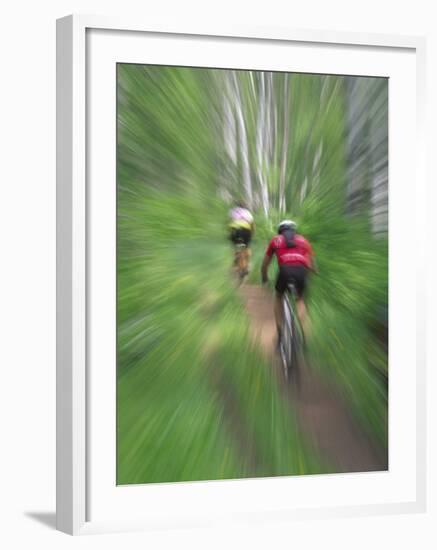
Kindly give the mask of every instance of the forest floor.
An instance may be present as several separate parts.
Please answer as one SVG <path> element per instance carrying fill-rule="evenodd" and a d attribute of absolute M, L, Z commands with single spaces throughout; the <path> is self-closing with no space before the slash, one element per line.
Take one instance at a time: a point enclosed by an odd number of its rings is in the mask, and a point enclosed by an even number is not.
<path fill-rule="evenodd" d="M 239 289 L 251 323 L 251 330 L 253 338 L 277 373 L 278 379 L 284 397 L 296 413 L 300 430 L 305 438 L 314 448 L 321 460 L 332 466 L 332 472 L 384 471 L 388 466 L 388 458 L 385 450 L 378 448 L 352 416 L 350 408 L 338 389 L 333 384 L 326 381 L 307 363 L 300 368 L 299 385 L 287 387 L 284 382 L 281 371 L 281 366 L 275 349 L 276 333 L 271 292 L 259 286 L 244 283 Z"/>

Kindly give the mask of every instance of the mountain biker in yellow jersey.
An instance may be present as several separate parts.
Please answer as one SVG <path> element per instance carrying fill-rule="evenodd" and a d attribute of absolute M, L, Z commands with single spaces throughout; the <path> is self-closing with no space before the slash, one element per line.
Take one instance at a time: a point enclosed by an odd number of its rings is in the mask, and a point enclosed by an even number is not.
<path fill-rule="evenodd" d="M 307 312 L 304 297 L 307 282 L 308 272 L 314 269 L 314 254 L 310 243 L 302 236 L 296 233 L 296 223 L 291 220 L 282 220 L 278 226 L 278 235 L 271 240 L 266 251 L 261 270 L 262 282 L 268 283 L 268 269 L 274 253 L 276 255 L 279 267 L 278 275 L 275 287 L 276 292 L 274 310 L 279 342 L 281 337 L 282 317 L 282 298 L 288 284 L 293 283 L 296 289 L 297 297 L 297 314 L 305 336 L 308 335 L 309 328 Z"/>
<path fill-rule="evenodd" d="M 229 215 L 229 225 L 230 239 L 235 245 L 239 244 L 243 244 L 247 247 L 243 250 L 244 255 L 244 259 L 247 267 L 245 275 L 248 273 L 248 266 L 250 255 L 249 245 L 253 235 L 255 227 L 254 219 L 253 216 L 243 201 L 238 201 L 235 207 L 230 210 Z M 237 265 L 237 253 L 235 256 L 234 265 Z"/>

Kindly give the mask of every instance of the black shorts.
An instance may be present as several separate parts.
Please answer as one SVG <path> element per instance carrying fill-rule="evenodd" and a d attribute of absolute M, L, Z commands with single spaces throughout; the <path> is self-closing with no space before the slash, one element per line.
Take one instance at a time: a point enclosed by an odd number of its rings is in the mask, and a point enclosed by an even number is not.
<path fill-rule="evenodd" d="M 305 292 L 308 273 L 308 269 L 302 265 L 282 265 L 279 269 L 275 287 L 277 293 L 282 294 L 284 293 L 289 283 L 293 283 L 296 289 L 298 296 L 301 297 Z"/>
<path fill-rule="evenodd" d="M 230 235 L 230 240 L 235 244 L 240 244 L 242 243 L 248 246 L 251 240 L 251 238 L 252 234 L 250 229 L 244 228 L 232 228 Z"/>

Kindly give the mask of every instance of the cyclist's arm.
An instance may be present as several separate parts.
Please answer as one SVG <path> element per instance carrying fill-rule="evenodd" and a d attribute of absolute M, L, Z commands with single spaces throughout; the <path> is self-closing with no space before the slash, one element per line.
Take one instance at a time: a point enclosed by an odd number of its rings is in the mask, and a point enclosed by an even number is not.
<path fill-rule="evenodd" d="M 310 263 L 311 261 L 310 270 L 313 271 L 314 273 L 318 273 L 318 268 L 316 260 L 313 249 L 309 243 L 307 243 L 308 245 L 310 256 Z"/>
<path fill-rule="evenodd" d="M 272 258 L 273 257 L 266 254 L 264 257 L 261 268 L 261 274 L 262 282 L 264 283 L 268 282 L 268 268 L 270 264 Z"/>
<path fill-rule="evenodd" d="M 264 283 L 268 282 L 268 268 L 272 259 L 274 251 L 274 241 L 273 238 L 270 242 L 265 254 L 262 264 L 261 268 L 261 272 L 262 282 Z"/>

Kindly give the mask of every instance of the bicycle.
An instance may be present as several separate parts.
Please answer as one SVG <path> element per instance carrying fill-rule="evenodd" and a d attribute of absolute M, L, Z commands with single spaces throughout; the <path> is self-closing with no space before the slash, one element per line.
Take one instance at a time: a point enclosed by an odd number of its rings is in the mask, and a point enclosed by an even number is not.
<path fill-rule="evenodd" d="M 281 336 L 279 344 L 279 349 L 286 383 L 294 382 L 298 383 L 300 361 L 302 360 L 303 348 L 303 336 L 301 327 L 295 310 L 295 306 L 297 294 L 294 284 L 290 282 L 283 296 L 283 317 L 281 331 Z"/>

